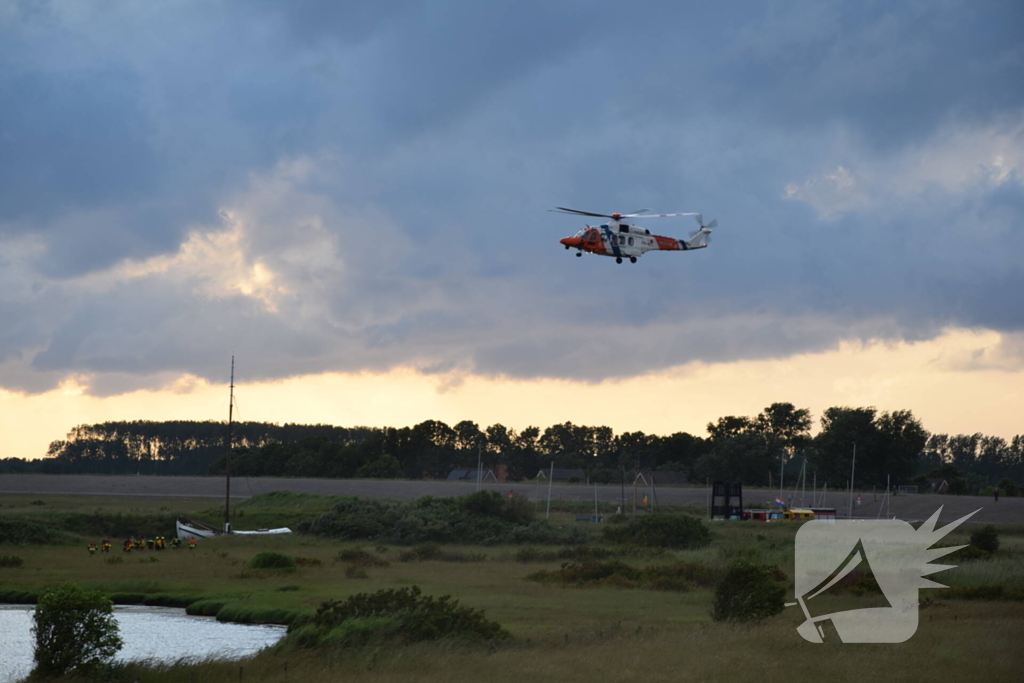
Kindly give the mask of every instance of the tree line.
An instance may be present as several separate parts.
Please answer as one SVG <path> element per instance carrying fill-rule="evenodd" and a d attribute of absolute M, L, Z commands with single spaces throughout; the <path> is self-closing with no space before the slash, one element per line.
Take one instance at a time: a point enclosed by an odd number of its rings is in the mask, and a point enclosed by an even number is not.
<path fill-rule="evenodd" d="M 725 416 L 707 425 L 707 437 L 680 432 L 665 436 L 635 432 L 616 433 L 607 426 L 578 425 L 571 422 L 517 430 L 496 424 L 483 428 L 468 419 L 451 426 L 433 419 L 404 428 L 385 428 L 243 422 L 233 424 L 232 475 L 244 476 L 411 478 L 444 478 L 454 468 L 475 467 L 479 456 L 485 467 L 505 466 L 512 480 L 531 479 L 550 465 L 583 470 L 591 482 L 606 483 L 631 482 L 638 470 L 683 471 L 694 481 L 717 480 L 741 481 L 748 485 L 777 485 L 780 472 L 790 482 L 805 466 L 808 478 L 837 489 L 847 486 L 856 447 L 856 487 L 919 483 L 924 486 L 928 477 L 944 478 L 955 492 L 978 492 L 1005 480 L 1004 493 L 1024 481 L 1024 434 L 1007 441 L 994 436 L 929 434 L 909 409 L 884 412 L 868 407 L 831 407 L 820 418 L 820 433 L 811 437 L 811 412 L 788 403 L 774 403 L 754 416 Z M 224 473 L 226 424 L 212 421 L 135 421 L 76 426 L 64 439 L 53 442 L 42 460 L 0 459 L 0 471 L 81 474 L 123 474 L 216 475 Z"/>

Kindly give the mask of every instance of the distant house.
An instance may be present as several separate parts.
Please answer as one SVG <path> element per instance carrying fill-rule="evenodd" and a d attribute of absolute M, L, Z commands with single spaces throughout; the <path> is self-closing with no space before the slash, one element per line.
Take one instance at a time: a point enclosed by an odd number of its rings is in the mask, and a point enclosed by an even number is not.
<path fill-rule="evenodd" d="M 562 469 L 556 468 L 554 469 L 541 469 L 536 476 L 537 479 L 542 479 L 547 480 L 550 474 L 553 482 L 578 483 L 589 483 L 588 477 L 582 469 Z"/>
<path fill-rule="evenodd" d="M 450 472 L 445 481 L 465 481 L 474 482 L 478 480 L 478 470 L 474 468 L 472 469 L 455 469 Z M 496 482 L 501 481 L 491 469 L 481 470 L 479 481 L 484 482 L 489 480 Z"/>
<path fill-rule="evenodd" d="M 688 483 L 688 478 L 686 472 L 670 471 L 649 471 L 647 472 L 640 472 L 637 478 L 639 483 L 649 486 L 653 484 L 657 486 L 674 485 L 684 485 Z"/>

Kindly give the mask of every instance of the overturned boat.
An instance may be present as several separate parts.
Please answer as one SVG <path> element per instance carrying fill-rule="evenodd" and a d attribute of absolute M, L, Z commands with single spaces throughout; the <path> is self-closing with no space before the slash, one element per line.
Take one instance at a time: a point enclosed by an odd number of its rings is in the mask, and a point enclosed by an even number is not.
<path fill-rule="evenodd" d="M 222 531 L 197 521 L 189 519 L 184 520 L 178 519 L 176 525 L 177 537 L 183 539 L 196 538 L 210 538 L 227 534 L 242 535 L 262 535 L 291 533 L 291 529 L 287 527 L 270 529 L 266 528 L 254 530 L 235 530 L 231 528 L 230 524 L 226 525 L 226 531 Z"/>

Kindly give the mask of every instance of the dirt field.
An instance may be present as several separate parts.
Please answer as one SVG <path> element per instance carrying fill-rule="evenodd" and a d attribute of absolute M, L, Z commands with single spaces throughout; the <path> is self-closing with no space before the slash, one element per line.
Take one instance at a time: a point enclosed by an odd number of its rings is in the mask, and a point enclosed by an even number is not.
<path fill-rule="evenodd" d="M 224 479 L 208 477 L 50 475 L 0 475 L 0 495 L 18 493 L 112 496 L 206 497 L 221 498 L 225 492 Z M 476 491 L 476 483 L 433 481 L 394 481 L 314 479 L 258 478 L 232 478 L 232 499 L 244 499 L 257 494 L 280 490 L 323 495 L 338 495 L 397 500 L 410 500 L 425 496 L 458 496 Z M 1024 498 L 1001 498 L 997 503 L 992 498 L 940 495 L 906 495 L 890 497 L 886 510 L 881 495 L 860 491 L 862 503 L 854 508 L 854 517 L 873 518 L 887 515 L 910 521 L 924 520 L 942 505 L 941 522 L 949 521 L 981 508 L 970 521 L 980 523 L 1024 524 Z M 555 485 L 551 487 L 553 500 L 594 501 L 595 490 L 599 501 L 616 504 L 623 500 L 620 486 Z M 706 506 L 708 498 L 707 488 L 664 487 L 655 490 L 639 488 L 639 495 L 647 494 L 650 500 L 669 505 Z M 492 484 L 482 485 L 484 489 L 504 492 L 511 490 L 530 499 L 545 499 L 548 487 L 543 484 Z M 743 503 L 749 507 L 767 506 L 777 493 L 761 489 L 746 489 Z M 829 491 L 824 505 L 836 508 L 842 517 L 848 508 L 849 496 L 847 492 Z M 633 487 L 625 487 L 626 508 L 632 508 Z M 810 504 L 812 496 L 809 492 L 805 503 Z M 798 491 L 795 502 L 802 505 Z"/>

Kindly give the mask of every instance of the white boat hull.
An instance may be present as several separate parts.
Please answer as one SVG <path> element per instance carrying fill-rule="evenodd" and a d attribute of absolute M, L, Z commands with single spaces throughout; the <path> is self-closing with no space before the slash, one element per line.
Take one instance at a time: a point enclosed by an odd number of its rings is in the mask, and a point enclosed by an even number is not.
<path fill-rule="evenodd" d="M 199 528 L 176 520 L 177 537 L 186 540 L 190 538 L 210 538 L 223 534 L 214 530 Z M 290 528 L 284 527 L 284 528 L 249 530 L 232 530 L 230 534 L 241 535 L 257 535 L 284 534 L 291 533 Z"/>

